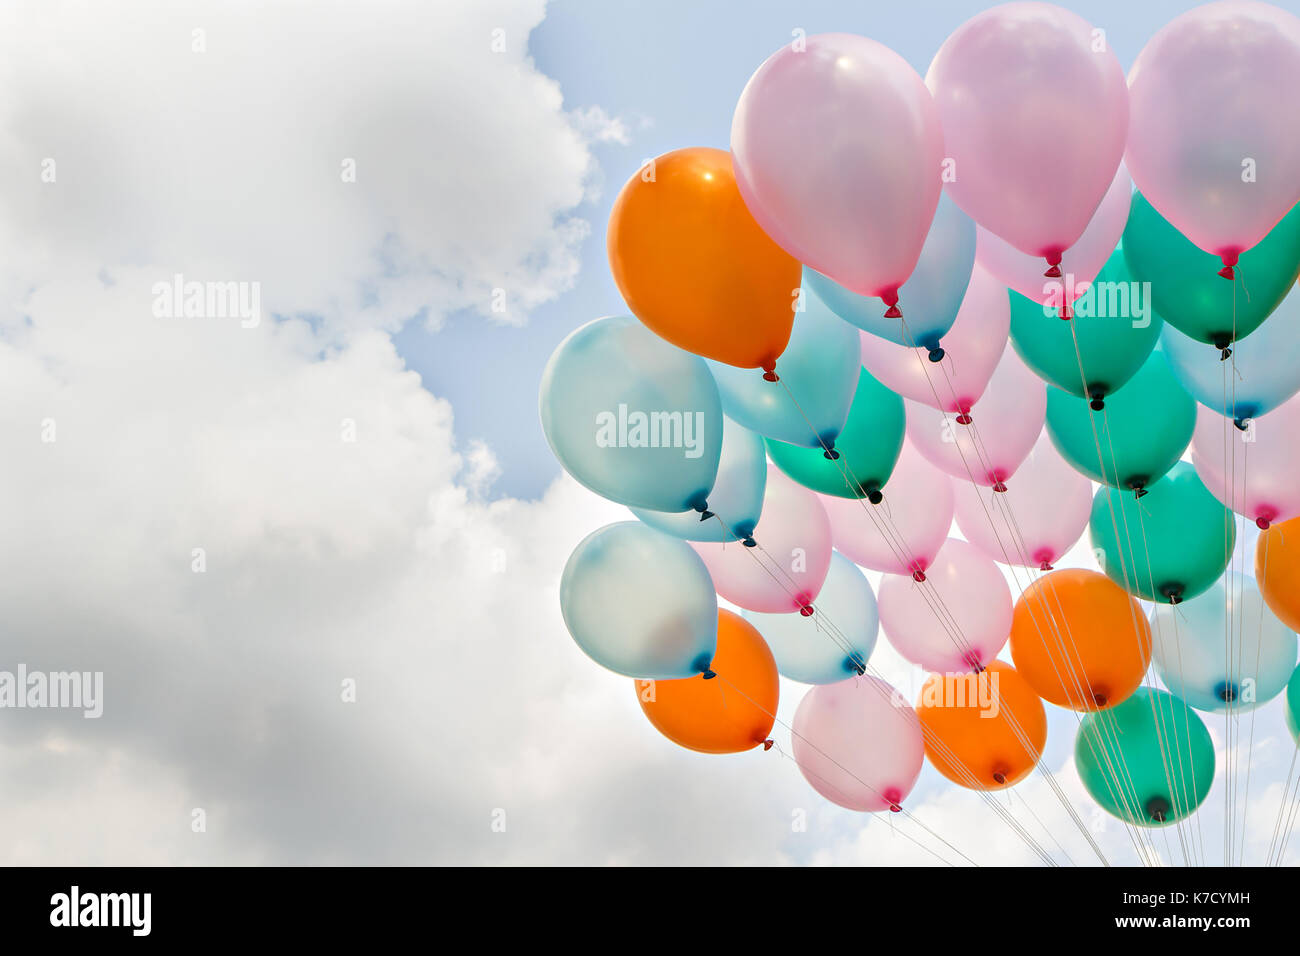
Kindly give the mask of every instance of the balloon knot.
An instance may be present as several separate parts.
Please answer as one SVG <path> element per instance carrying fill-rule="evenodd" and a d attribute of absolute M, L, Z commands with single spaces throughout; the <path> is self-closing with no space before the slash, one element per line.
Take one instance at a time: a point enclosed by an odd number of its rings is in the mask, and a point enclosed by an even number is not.
<path fill-rule="evenodd" d="M 1163 595 L 1168 598 L 1171 605 L 1175 605 L 1181 603 L 1184 589 L 1182 585 L 1178 584 L 1169 584 L 1161 586 L 1160 590 Z"/>
<path fill-rule="evenodd" d="M 1044 277 L 1053 278 L 1058 278 L 1062 277 L 1062 273 L 1058 265 L 1052 265 L 1043 273 Z"/>
<path fill-rule="evenodd" d="M 1249 430 L 1248 419 L 1242 418 L 1234 418 L 1233 423 L 1237 429 L 1244 432 Z"/>
<path fill-rule="evenodd" d="M 901 812 L 901 805 L 902 793 L 896 788 L 892 787 L 885 790 L 881 795 L 886 802 L 887 800 L 890 812 Z"/>
<path fill-rule="evenodd" d="M 1094 691 L 1093 695 L 1093 703 L 1099 708 L 1104 708 L 1108 704 L 1109 698 L 1106 693 L 1098 691 Z"/>
<path fill-rule="evenodd" d="M 809 604 L 810 605 L 804 605 L 800 607 L 799 612 L 803 617 L 809 617 L 814 614 L 814 610 L 813 606 Z"/>
<path fill-rule="evenodd" d="M 912 576 L 913 580 L 918 583 L 921 583 L 927 580 L 926 576 L 923 570 L 917 570 L 913 571 Z"/>
<path fill-rule="evenodd" d="M 703 522 L 708 520 L 713 517 L 714 517 L 714 513 L 706 509 L 700 512 L 700 521 Z"/>
<path fill-rule="evenodd" d="M 770 751 L 774 744 L 774 739 L 768 738 L 763 741 L 763 748 L 765 752 Z"/>
<path fill-rule="evenodd" d="M 903 314 L 897 305 L 893 305 L 888 308 L 884 314 L 884 317 L 893 319 L 902 318 Z"/>
<path fill-rule="evenodd" d="M 1140 499 L 1148 493 L 1148 489 L 1140 485 L 1135 487 L 1134 486 L 1135 499 Z"/>
<path fill-rule="evenodd" d="M 866 496 L 869 502 L 874 505 L 880 504 L 884 498 L 882 492 L 877 489 L 866 489 Z"/>
<path fill-rule="evenodd" d="M 702 675 L 704 680 L 709 680 L 714 678 L 718 675 L 711 669 L 704 670 Z"/>
<path fill-rule="evenodd" d="M 1007 781 L 1007 776 L 1004 772 L 999 770 L 994 772 L 992 775 L 993 780 L 1000 785 L 1005 785 Z"/>
<path fill-rule="evenodd" d="M 1059 310 L 1059 318 L 1064 321 L 1070 321 L 1073 317 L 1073 313 L 1069 305 L 1063 304 Z"/>
<path fill-rule="evenodd" d="M 743 539 L 742 543 L 745 547 L 749 548 L 753 548 L 757 546 L 756 540 L 751 536 L 747 536 Z"/>
<path fill-rule="evenodd" d="M 931 363 L 938 363 L 945 357 L 945 350 L 937 346 L 935 346 L 929 350 L 928 358 Z"/>
<path fill-rule="evenodd" d="M 1231 280 L 1235 279 L 1235 272 L 1233 267 L 1237 264 L 1239 252 L 1234 251 L 1228 251 L 1221 254 L 1221 258 L 1224 264 L 1223 268 L 1219 270 L 1218 275 L 1226 279 Z"/>
<path fill-rule="evenodd" d="M 1221 701 L 1225 703 L 1234 703 L 1238 696 L 1236 686 L 1225 681 L 1218 684 L 1215 690 L 1215 696 Z"/>
<path fill-rule="evenodd" d="M 840 453 L 834 449 L 833 445 L 829 445 L 825 447 L 823 454 L 825 459 L 830 460 L 839 460 L 840 456 Z"/>
<path fill-rule="evenodd" d="M 981 657 L 978 651 L 972 650 L 963 656 L 962 661 L 965 665 L 971 668 L 974 673 L 982 673 L 985 669 L 982 663 Z"/>
<path fill-rule="evenodd" d="M 1039 570 L 1044 571 L 1052 571 L 1054 568 L 1050 561 L 1044 560 L 1040 563 Z"/>
<path fill-rule="evenodd" d="M 971 424 L 972 418 L 968 412 L 963 411 L 957 416 L 955 420 L 958 424 L 965 425 Z"/>
<path fill-rule="evenodd" d="M 763 377 L 765 381 L 772 382 L 778 382 L 780 379 L 776 372 L 774 363 L 769 363 L 762 366 L 764 373 Z"/>
<path fill-rule="evenodd" d="M 1163 823 L 1166 821 L 1170 807 L 1168 802 L 1161 797 L 1154 797 L 1146 804 L 1146 809 L 1153 821 L 1159 823 Z"/>
<path fill-rule="evenodd" d="M 1104 410 L 1105 406 L 1104 400 L 1100 397 L 1095 397 L 1090 402 L 1090 408 L 1094 411 L 1100 411 Z"/>
<path fill-rule="evenodd" d="M 1062 250 L 1057 250 L 1053 249 L 1046 252 L 1044 257 L 1049 267 L 1044 273 L 1044 277 L 1051 278 L 1060 278 L 1062 273 L 1059 267 L 1062 259 Z"/>
<path fill-rule="evenodd" d="M 1232 349 L 1227 347 L 1221 349 L 1220 361 L 1226 361 L 1231 357 L 1232 353 Z"/>
<path fill-rule="evenodd" d="M 992 491 L 999 493 L 1003 493 L 1007 491 L 1007 485 L 1001 480 L 997 480 L 992 486 Z"/>

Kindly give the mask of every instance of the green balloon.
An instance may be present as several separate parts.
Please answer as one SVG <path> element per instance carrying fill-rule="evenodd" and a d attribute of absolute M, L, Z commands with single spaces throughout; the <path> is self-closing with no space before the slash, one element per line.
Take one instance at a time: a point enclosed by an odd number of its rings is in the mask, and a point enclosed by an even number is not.
<path fill-rule="evenodd" d="M 1228 281 L 1218 274 L 1223 265 L 1220 257 L 1200 249 L 1164 218 L 1140 193 L 1135 191 L 1121 245 L 1130 270 L 1138 281 L 1149 283 L 1156 312 L 1185 335 L 1221 348 L 1249 335 L 1277 308 L 1295 281 L 1300 268 L 1300 205 L 1292 209 L 1259 244 L 1240 254 L 1234 281 Z"/>
<path fill-rule="evenodd" d="M 1285 711 L 1287 725 L 1292 735 L 1300 746 L 1300 666 L 1298 666 L 1291 676 L 1285 692 Z"/>
<path fill-rule="evenodd" d="M 1073 305 L 1073 318 L 1064 322 L 1055 311 L 1011 290 L 1010 333 L 1013 346 L 1027 366 L 1045 381 L 1078 397 L 1101 400 L 1121 387 L 1139 370 L 1156 345 L 1164 323 L 1154 312 L 1144 288 L 1132 280 L 1121 250 L 1116 250 L 1088 289 Z"/>
<path fill-rule="evenodd" d="M 1074 468 L 1095 481 L 1125 489 L 1142 489 L 1154 483 L 1178 462 L 1191 441 L 1197 417 L 1196 402 L 1179 383 L 1161 349 L 1154 350 L 1130 380 L 1105 400 L 1103 409 L 1092 409 L 1088 400 L 1048 387 L 1046 422 L 1049 437 L 1058 451 Z"/>
<path fill-rule="evenodd" d="M 1085 788 L 1102 809 L 1123 820 L 1144 827 L 1162 827 L 1185 819 L 1201 805 L 1211 788 L 1215 771 L 1214 745 L 1204 722 L 1185 704 L 1164 691 L 1140 686 L 1133 695 L 1111 708 L 1090 713 L 1081 720 L 1075 744 L 1075 763 Z"/>
<path fill-rule="evenodd" d="M 905 430 L 905 413 L 902 399 L 883 385 L 863 367 L 845 425 L 834 440 L 832 452 L 799 446 L 769 438 L 763 438 L 769 455 L 778 468 L 795 481 L 817 492 L 846 498 L 879 500 L 881 489 L 890 476 L 900 454 Z"/>
<path fill-rule="evenodd" d="M 1163 478 L 1151 485 L 1141 497 L 1104 486 L 1095 493 L 1089 524 L 1090 540 L 1107 576 L 1135 596 L 1161 603 L 1177 603 L 1197 596 L 1216 582 L 1226 569 L 1235 544 L 1236 530 L 1232 513 L 1209 492 L 1189 462 L 1178 462 Z"/>

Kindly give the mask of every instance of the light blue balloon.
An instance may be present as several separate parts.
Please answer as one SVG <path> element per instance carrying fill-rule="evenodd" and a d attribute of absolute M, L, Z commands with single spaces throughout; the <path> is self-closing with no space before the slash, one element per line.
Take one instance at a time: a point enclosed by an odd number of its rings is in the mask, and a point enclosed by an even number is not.
<path fill-rule="evenodd" d="M 755 369 L 743 369 L 713 361 L 707 363 L 715 378 L 726 415 L 757 434 L 804 447 L 831 446 L 845 423 L 856 389 L 861 366 L 859 333 L 833 313 L 805 284 L 800 299 L 800 311 L 796 313 L 789 342 L 776 364 L 780 382 L 769 382 Z M 805 279 L 812 273 L 805 268 Z"/>
<path fill-rule="evenodd" d="M 1282 693 L 1297 664 L 1297 636 L 1268 609 L 1254 579 L 1231 571 L 1202 594 L 1177 605 L 1158 605 L 1152 615 L 1153 662 L 1163 683 L 1176 696 L 1197 710 L 1238 713 L 1250 710 Z"/>
<path fill-rule="evenodd" d="M 887 318 L 880 298 L 860 295 L 842 287 L 824 275 L 805 268 L 805 289 L 809 286 L 841 317 L 859 328 L 898 344 L 929 349 L 931 361 L 940 361 L 944 355 L 939 341 L 952 327 L 967 289 L 974 266 L 976 250 L 976 224 L 943 191 L 915 270 L 898 291 L 898 305 L 903 318 Z"/>
<path fill-rule="evenodd" d="M 743 616 L 759 630 L 774 655 L 779 673 L 792 680 L 812 684 L 834 683 L 862 673 L 877 641 L 879 620 L 876 600 L 867 578 L 854 563 L 837 552 L 833 552 L 827 577 L 815 602 L 816 612 L 807 618 L 798 613 L 763 613 L 743 611 Z"/>
<path fill-rule="evenodd" d="M 630 509 L 640 520 L 657 529 L 686 540 L 717 542 L 725 542 L 750 540 L 761 514 L 767 474 L 765 447 L 761 437 L 724 416 L 721 455 L 716 479 L 708 500 L 709 508 L 717 517 L 702 520 L 695 512 L 673 514 L 637 508 Z"/>
<path fill-rule="evenodd" d="M 1189 337 L 1167 323 L 1162 334 L 1163 347 L 1175 375 L 1186 390 L 1202 405 L 1239 422 L 1259 417 L 1283 404 L 1300 390 L 1300 286 L 1294 286 L 1278 307 L 1250 336 L 1233 343 L 1231 357 L 1224 361 L 1218 349 Z"/>
<path fill-rule="evenodd" d="M 597 319 L 575 330 L 554 351 L 543 374 L 540 390 L 540 419 L 550 447 L 566 471 L 586 487 L 617 503 L 665 512 L 704 511 L 719 465 L 722 436 L 722 410 L 717 388 L 704 360 L 667 343 L 630 316 Z"/>
<path fill-rule="evenodd" d="M 560 601 L 565 624 L 579 647 L 596 662 L 613 671 L 638 679 L 675 679 L 691 677 L 707 671 L 716 649 L 718 610 L 715 588 L 703 560 L 685 542 L 633 520 L 604 526 L 585 538 L 570 556 L 560 582 Z"/>

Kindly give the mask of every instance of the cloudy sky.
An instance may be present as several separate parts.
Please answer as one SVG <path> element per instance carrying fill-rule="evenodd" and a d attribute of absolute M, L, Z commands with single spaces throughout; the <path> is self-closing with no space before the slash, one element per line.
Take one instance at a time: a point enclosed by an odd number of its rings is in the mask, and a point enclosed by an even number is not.
<path fill-rule="evenodd" d="M 1037 862 L 1033 849 L 983 800 L 925 770 L 908 819 L 849 814 L 817 798 L 788 758 L 788 733 L 773 751 L 712 758 L 677 750 L 644 722 L 629 682 L 592 665 L 565 634 L 556 597 L 560 571 L 571 548 L 592 529 L 627 515 L 560 475 L 537 425 L 536 390 L 545 356 L 573 326 L 623 309 L 604 262 L 604 222 L 617 187 L 645 158 L 682 145 L 726 145 L 731 111 L 748 74 L 795 29 L 862 31 L 896 48 L 922 72 L 944 36 L 983 4 L 588 2 L 38 2 L 0 6 L 0 434 L 7 453 L 0 474 L 0 669 L 103 671 L 103 717 L 63 709 L 0 711 L 0 864 L 337 863 L 962 863 Z M 1060 862 L 1098 862 L 1043 775 L 996 799 Z M 1248 810 L 1262 857 L 1292 750 L 1273 710 L 1261 712 Z M 196 317 L 157 308 L 157 286 L 185 279 L 259 284 L 258 316 Z M 1045 763 L 1113 862 L 1139 862 L 1127 830 L 1093 813 L 1069 761 L 1072 723 L 1054 722 Z M 1067 3 L 1103 26 L 1124 65 L 1184 3 Z M 1224 792 L 1218 783 L 1203 815 L 1205 856 L 1219 860 Z M 911 692 L 923 679 L 882 644 L 875 665 Z M 804 689 L 785 682 L 781 714 L 787 722 Z"/>

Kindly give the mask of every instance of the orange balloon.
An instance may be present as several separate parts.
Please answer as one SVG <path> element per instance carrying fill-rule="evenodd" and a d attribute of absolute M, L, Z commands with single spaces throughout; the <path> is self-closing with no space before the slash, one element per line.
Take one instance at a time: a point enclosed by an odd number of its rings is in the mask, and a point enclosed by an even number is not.
<path fill-rule="evenodd" d="M 690 148 L 668 152 L 637 172 L 623 188 L 614 205 L 608 225 L 607 246 L 613 276 L 629 308 L 647 327 L 674 345 L 705 357 L 743 368 L 761 367 L 770 372 L 789 341 L 802 266 L 763 232 L 746 207 L 735 181 L 730 152 L 711 148 Z"/>
<path fill-rule="evenodd" d="M 1140 686 L 1151 659 L 1151 634 L 1148 620 L 1138 601 L 1102 573 L 1083 569 L 1060 569 L 1045 575 L 1026 588 L 1015 605 L 1010 641 L 1011 656 L 1021 675 L 1044 700 L 1079 711 L 1101 710 L 1126 700 Z"/>
<path fill-rule="evenodd" d="M 1021 675 L 1007 663 L 996 660 L 978 674 L 932 674 L 923 686 L 916 709 L 924 730 L 924 747 L 929 760 L 941 774 L 959 785 L 974 790 L 999 790 L 1017 783 L 1033 770 L 1045 745 L 1047 733 L 1046 713 L 1041 701 Z"/>
<path fill-rule="evenodd" d="M 1268 607 L 1290 629 L 1300 631 L 1300 516 L 1271 526 L 1258 537 L 1256 550 L 1255 576 L 1262 595 Z"/>
<path fill-rule="evenodd" d="M 767 743 L 777 709 L 779 682 L 775 659 L 759 632 L 746 619 L 720 608 L 716 650 L 710 669 L 715 676 L 707 679 L 704 675 L 672 680 L 634 680 L 640 706 L 650 721 L 663 735 L 683 747 L 705 753 L 736 753 Z"/>

